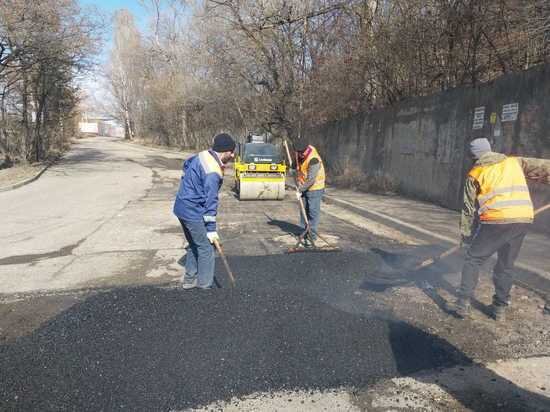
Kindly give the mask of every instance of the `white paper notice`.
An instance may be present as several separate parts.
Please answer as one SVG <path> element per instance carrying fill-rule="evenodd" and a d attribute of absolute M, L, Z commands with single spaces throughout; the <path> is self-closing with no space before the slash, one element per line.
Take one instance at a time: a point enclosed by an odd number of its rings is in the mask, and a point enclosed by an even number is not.
<path fill-rule="evenodd" d="M 509 104 L 503 105 L 502 112 L 501 121 L 504 122 L 509 122 L 516 121 L 518 116 L 519 108 L 519 103 L 513 103 Z"/>
<path fill-rule="evenodd" d="M 473 129 L 474 130 L 482 129 L 484 124 L 485 114 L 485 106 L 483 106 L 475 108 L 474 112 Z"/>

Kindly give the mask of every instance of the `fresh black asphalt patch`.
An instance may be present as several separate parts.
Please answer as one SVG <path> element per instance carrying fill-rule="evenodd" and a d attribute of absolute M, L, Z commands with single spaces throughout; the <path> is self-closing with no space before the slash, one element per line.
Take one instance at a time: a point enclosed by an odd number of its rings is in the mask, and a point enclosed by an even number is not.
<path fill-rule="evenodd" d="M 24 336 L 0 348 L 0 403 L 3 410 L 167 410 L 188 408 L 258 392 L 301 389 L 307 390 L 346 387 L 364 387 L 382 378 L 404 375 L 423 370 L 469 363 L 469 359 L 447 342 L 403 322 L 342 311 L 330 299 L 345 285 L 360 283 L 364 266 L 372 263 L 366 254 L 340 253 L 327 255 L 285 255 L 254 257 L 230 257 L 237 278 L 237 288 L 186 291 L 153 287 L 130 288 L 92 295 L 82 302 L 70 308 L 28 336 Z M 217 276 L 223 281 L 223 268 L 218 261 Z"/>

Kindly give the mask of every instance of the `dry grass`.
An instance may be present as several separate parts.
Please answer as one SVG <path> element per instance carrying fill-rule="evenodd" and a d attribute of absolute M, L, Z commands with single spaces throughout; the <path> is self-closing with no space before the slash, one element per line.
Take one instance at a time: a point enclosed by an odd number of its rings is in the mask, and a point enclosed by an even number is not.
<path fill-rule="evenodd" d="M 44 164 L 40 163 L 34 164 L 17 164 L 11 167 L 0 170 L 0 188 L 1 188 L 15 184 L 30 178 L 35 175 L 43 168 Z"/>

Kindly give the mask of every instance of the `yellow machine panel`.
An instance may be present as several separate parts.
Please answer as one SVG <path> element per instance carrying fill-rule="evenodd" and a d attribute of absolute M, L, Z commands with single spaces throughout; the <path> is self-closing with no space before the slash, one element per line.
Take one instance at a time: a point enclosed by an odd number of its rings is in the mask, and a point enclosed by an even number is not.
<path fill-rule="evenodd" d="M 286 167 L 280 149 L 275 145 L 267 143 L 246 143 L 239 145 L 239 150 L 235 162 L 235 175 L 238 194 L 240 200 L 264 199 L 279 200 L 284 199 L 285 193 L 285 187 Z"/>

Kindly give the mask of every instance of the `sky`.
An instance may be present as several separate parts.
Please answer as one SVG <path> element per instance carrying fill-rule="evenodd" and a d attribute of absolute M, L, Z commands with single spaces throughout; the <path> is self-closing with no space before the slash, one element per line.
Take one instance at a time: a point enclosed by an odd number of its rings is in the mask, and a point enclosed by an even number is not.
<path fill-rule="evenodd" d="M 78 0 L 81 6 L 84 7 L 96 8 L 105 16 L 107 25 L 109 25 L 105 34 L 105 49 L 102 58 L 104 61 L 108 55 L 108 51 L 111 47 L 112 43 L 112 17 L 117 10 L 124 9 L 128 9 L 134 16 L 136 24 L 140 30 L 145 30 L 147 23 L 147 10 L 141 5 L 139 0 Z"/>
<path fill-rule="evenodd" d="M 96 7 L 111 17 L 116 10 L 125 8 L 131 11 L 135 18 L 138 25 L 143 27 L 146 22 L 146 11 L 140 4 L 140 0 L 79 0 L 79 3 L 83 6 L 94 6 Z"/>
<path fill-rule="evenodd" d="M 95 8 L 103 15 L 108 26 L 105 32 L 105 39 L 102 49 L 99 53 L 97 60 L 99 65 L 97 71 L 89 74 L 81 80 L 80 85 L 85 92 L 91 105 L 98 101 L 104 101 L 109 99 L 109 95 L 105 77 L 101 76 L 101 69 L 107 65 L 112 47 L 113 43 L 112 18 L 116 11 L 124 8 L 129 10 L 134 16 L 136 25 L 142 33 L 147 32 L 148 27 L 150 20 L 149 18 L 151 9 L 147 10 L 142 4 L 141 0 L 77 0 L 82 7 L 92 12 Z M 143 0 L 143 3 L 149 4 L 151 0 Z"/>
<path fill-rule="evenodd" d="M 133 13 L 137 26 L 143 31 L 147 25 L 147 11 L 143 8 L 138 0 L 78 0 L 81 6 L 85 8 L 96 8 L 105 16 L 108 26 L 105 35 L 105 42 L 102 50 L 98 58 L 100 66 L 105 65 L 109 58 L 109 54 L 112 47 L 112 17 L 117 10 L 125 8 Z M 107 98 L 107 93 L 104 86 L 104 79 L 93 73 L 91 73 L 82 81 L 81 86 L 93 100 L 103 100 Z"/>

